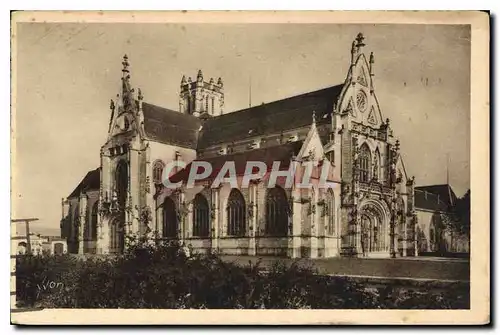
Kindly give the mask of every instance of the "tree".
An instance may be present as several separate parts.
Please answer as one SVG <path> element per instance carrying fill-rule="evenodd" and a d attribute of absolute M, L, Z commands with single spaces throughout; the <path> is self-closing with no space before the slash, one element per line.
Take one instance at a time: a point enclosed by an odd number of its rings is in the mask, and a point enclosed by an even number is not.
<path fill-rule="evenodd" d="M 470 236 L 470 190 L 468 190 L 461 198 L 457 198 L 456 202 L 452 208 L 451 206 L 449 213 L 444 215 L 444 221 L 446 225 L 449 229 L 462 235 Z"/>

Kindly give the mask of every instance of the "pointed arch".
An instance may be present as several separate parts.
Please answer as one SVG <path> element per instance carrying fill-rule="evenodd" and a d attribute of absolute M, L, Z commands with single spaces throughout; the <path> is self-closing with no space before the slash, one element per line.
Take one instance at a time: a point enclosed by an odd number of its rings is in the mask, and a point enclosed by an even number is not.
<path fill-rule="evenodd" d="M 285 192 L 282 187 L 277 186 L 272 188 L 267 191 L 266 200 L 266 223 L 265 230 L 267 235 L 276 236 L 288 236 L 289 214 L 289 207 L 287 197 Z"/>
<path fill-rule="evenodd" d="M 244 198 L 240 191 L 237 189 L 233 188 L 230 193 L 228 198 L 227 205 L 227 235 L 232 236 L 244 236 L 246 232 L 246 206 Z"/>
<path fill-rule="evenodd" d="M 126 216 L 125 209 L 127 201 L 129 181 L 128 163 L 124 160 L 120 160 L 117 165 L 115 171 L 115 189 L 117 200 L 118 214 L 110 223 L 110 253 L 123 253 L 125 242 L 125 224 Z"/>
<path fill-rule="evenodd" d="M 92 253 L 96 252 L 97 235 L 98 215 L 98 205 L 99 205 L 98 201 L 95 201 L 92 207 L 91 212 L 90 224 L 89 241 L 90 239 L 89 244 L 90 244 L 89 248 Z"/>
<path fill-rule="evenodd" d="M 193 236 L 198 237 L 205 237 L 205 238 L 210 236 L 210 226 L 209 207 L 207 199 L 201 193 L 197 193 L 193 201 L 193 213 L 192 211 L 193 218 L 192 223 L 193 221 Z"/>
<path fill-rule="evenodd" d="M 373 168 L 373 178 L 378 181 L 382 179 L 382 174 L 380 173 L 382 164 L 381 163 L 381 157 L 379 149 L 377 148 L 375 151 L 374 157 Z"/>
<path fill-rule="evenodd" d="M 332 189 L 328 189 L 327 193 L 326 194 L 326 199 L 325 199 L 327 211 L 326 210 L 327 218 L 327 229 L 328 235 L 334 235 L 335 233 L 335 219 L 336 221 L 335 212 L 335 197 L 333 192 Z"/>
<path fill-rule="evenodd" d="M 117 193 L 119 207 L 122 208 L 125 206 L 127 197 L 128 189 L 128 180 L 129 176 L 128 169 L 128 165 L 125 160 L 121 160 L 117 165 L 115 171 L 115 190 Z"/>
<path fill-rule="evenodd" d="M 153 164 L 153 181 L 155 184 L 159 184 L 162 183 L 163 175 L 163 171 L 165 167 L 165 163 L 161 160 L 156 160 Z"/>
<path fill-rule="evenodd" d="M 80 240 L 80 229 L 82 229 L 80 226 L 80 208 L 79 203 L 76 203 L 72 213 L 72 223 L 70 227 L 71 230 L 70 233 L 71 248 L 70 252 L 73 253 L 78 253 L 79 245 L 79 243 L 83 243 Z"/>
<path fill-rule="evenodd" d="M 370 180 L 371 170 L 372 161 L 370 148 L 368 146 L 365 141 L 361 147 L 360 146 L 360 151 L 359 158 L 360 162 L 359 167 L 360 173 L 359 177 L 361 182 L 367 182 Z"/>
<path fill-rule="evenodd" d="M 166 197 L 162 205 L 163 209 L 162 236 L 165 238 L 177 238 L 178 226 L 179 226 L 178 222 L 178 218 L 176 205 L 174 201 L 170 197 Z"/>

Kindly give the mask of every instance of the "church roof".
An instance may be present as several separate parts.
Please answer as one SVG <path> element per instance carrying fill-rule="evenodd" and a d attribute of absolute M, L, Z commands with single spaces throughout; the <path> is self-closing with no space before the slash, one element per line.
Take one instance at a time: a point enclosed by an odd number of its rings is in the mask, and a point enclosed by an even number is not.
<path fill-rule="evenodd" d="M 455 204 L 457 199 L 456 195 L 449 184 L 443 184 L 441 185 L 437 185 L 421 186 L 415 187 L 415 207 L 435 211 L 447 211 Z"/>
<path fill-rule="evenodd" d="M 302 141 L 299 141 L 290 143 L 252 150 L 231 154 L 212 157 L 204 159 L 197 159 L 194 161 L 202 161 L 210 163 L 212 167 L 212 172 L 208 177 L 204 178 L 208 180 L 215 178 L 223 166 L 226 161 L 233 161 L 235 164 L 236 175 L 240 176 L 244 174 L 247 162 L 254 161 L 264 162 L 270 170 L 274 161 L 280 161 L 280 170 L 284 170 L 289 168 L 292 156 L 297 155 L 301 148 L 303 143 Z M 181 181 L 186 181 L 188 178 L 192 164 L 192 162 L 169 179 L 173 183 Z"/>
<path fill-rule="evenodd" d="M 435 185 L 421 186 L 415 187 L 416 190 L 425 191 L 439 196 L 440 200 L 444 202 L 447 206 L 452 206 L 456 203 L 457 197 L 453 190 L 449 184 L 438 184 L 440 185 Z"/>
<path fill-rule="evenodd" d="M 168 109 L 151 104 L 143 102 L 142 106 L 144 117 L 144 128 L 146 135 L 149 139 L 168 144 L 177 145 L 189 148 L 196 149 L 199 129 L 202 122 L 197 117 Z"/>
<path fill-rule="evenodd" d="M 100 186 L 100 168 L 97 168 L 97 169 L 89 171 L 78 185 L 68 197 L 69 198 L 71 198 L 78 197 L 82 191 L 95 190 L 99 190 Z"/>
<path fill-rule="evenodd" d="M 310 125 L 312 121 L 312 112 L 316 111 L 317 123 L 321 124 L 330 122 L 329 114 L 333 112 L 333 105 L 342 91 L 342 84 L 272 102 L 211 118 L 204 123 L 198 141 L 198 148 L 201 149 L 220 143 L 225 143 L 271 133 L 278 133 L 295 129 Z"/>

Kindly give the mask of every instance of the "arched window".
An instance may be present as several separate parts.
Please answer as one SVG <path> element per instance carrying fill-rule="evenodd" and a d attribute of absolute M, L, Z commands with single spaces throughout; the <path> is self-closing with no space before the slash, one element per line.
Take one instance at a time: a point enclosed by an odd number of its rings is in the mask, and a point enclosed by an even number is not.
<path fill-rule="evenodd" d="M 127 161 L 121 160 L 116 167 L 115 176 L 115 187 L 117 194 L 117 204 L 119 212 L 118 217 L 114 221 L 111 228 L 110 245 L 111 252 L 116 253 L 121 253 L 124 251 L 125 239 L 125 225 L 126 215 L 125 210 L 128 193 L 128 166 Z"/>
<path fill-rule="evenodd" d="M 71 236 L 73 241 L 77 241 L 79 237 L 79 233 L 80 215 L 79 206 L 78 202 L 75 206 L 73 214 L 73 222 L 71 226 Z"/>
<path fill-rule="evenodd" d="M 287 198 L 285 192 L 282 188 L 278 187 L 273 188 L 268 190 L 266 198 L 266 235 L 283 236 L 288 236 L 288 222 L 289 218 L 288 203 Z"/>
<path fill-rule="evenodd" d="M 333 192 L 330 188 L 327 192 L 326 196 L 327 216 L 327 227 L 328 235 L 333 235 L 335 232 L 335 200 Z"/>
<path fill-rule="evenodd" d="M 74 208 L 73 215 L 73 221 L 71 225 L 71 252 L 74 253 L 78 253 L 79 243 L 79 238 L 80 234 L 79 233 L 81 228 L 80 227 L 80 215 L 79 204 L 77 203 Z"/>
<path fill-rule="evenodd" d="M 246 207 L 244 198 L 240 191 L 236 189 L 232 189 L 230 193 L 228 198 L 227 209 L 227 235 L 232 236 L 244 236 L 246 231 Z"/>
<path fill-rule="evenodd" d="M 168 238 L 177 238 L 178 226 L 178 219 L 176 206 L 174 202 L 171 198 L 167 197 L 163 204 L 163 237 Z"/>
<path fill-rule="evenodd" d="M 128 167 L 126 162 L 123 160 L 118 163 L 116 168 L 115 177 L 115 185 L 118 198 L 118 204 L 120 205 L 120 209 L 124 207 L 126 203 L 128 190 Z"/>
<path fill-rule="evenodd" d="M 155 184 L 159 184 L 163 182 L 162 178 L 163 172 L 165 165 L 162 160 L 158 160 L 154 162 L 153 167 L 153 181 Z"/>
<path fill-rule="evenodd" d="M 370 172 L 371 166 L 371 154 L 370 150 L 366 144 L 363 144 L 361 147 L 359 157 L 360 162 L 359 167 L 360 172 L 359 176 L 361 182 L 368 182 L 370 177 L 371 171 Z"/>
<path fill-rule="evenodd" d="M 381 165 L 381 161 L 380 154 L 378 148 L 377 148 L 374 155 L 373 174 L 373 178 L 378 181 L 380 181 L 381 177 L 380 171 Z"/>
<path fill-rule="evenodd" d="M 193 236 L 198 237 L 209 237 L 210 233 L 209 224 L 210 220 L 209 215 L 209 208 L 208 203 L 205 197 L 199 193 L 195 197 L 193 203 Z"/>
<path fill-rule="evenodd" d="M 91 215 L 90 234 L 91 245 L 91 249 L 95 252 L 95 250 L 97 239 L 97 234 L 98 214 L 98 201 L 96 201 L 92 207 Z"/>

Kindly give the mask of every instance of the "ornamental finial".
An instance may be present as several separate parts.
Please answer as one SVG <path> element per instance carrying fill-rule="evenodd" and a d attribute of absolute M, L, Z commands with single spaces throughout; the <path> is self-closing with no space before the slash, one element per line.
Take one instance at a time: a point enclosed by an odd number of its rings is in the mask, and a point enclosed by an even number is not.
<path fill-rule="evenodd" d="M 356 43 L 357 41 L 356 45 L 359 49 L 360 48 L 364 46 L 365 46 L 364 42 L 363 42 L 365 38 L 361 32 L 356 36 Z"/>
<path fill-rule="evenodd" d="M 124 75 L 125 77 L 128 72 L 129 74 L 128 66 L 129 68 L 128 56 L 125 54 L 123 57 L 122 65 L 123 65 L 122 71 Z"/>

